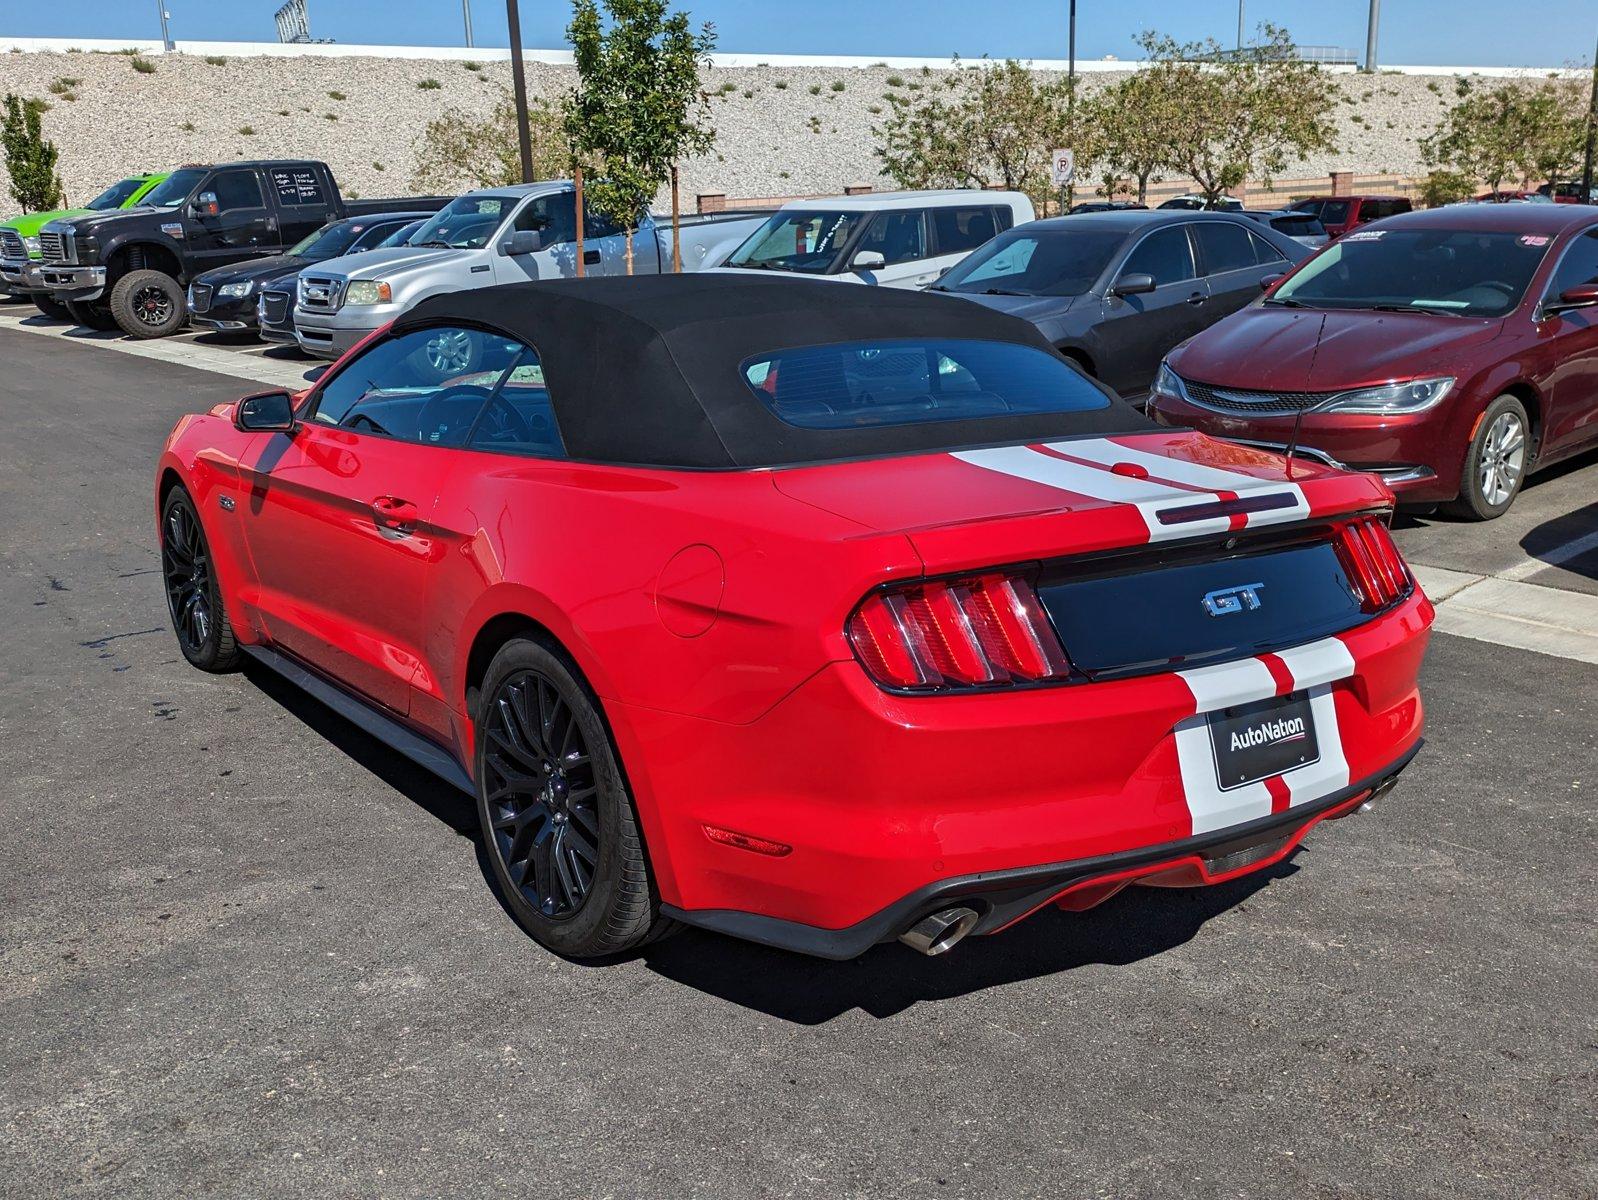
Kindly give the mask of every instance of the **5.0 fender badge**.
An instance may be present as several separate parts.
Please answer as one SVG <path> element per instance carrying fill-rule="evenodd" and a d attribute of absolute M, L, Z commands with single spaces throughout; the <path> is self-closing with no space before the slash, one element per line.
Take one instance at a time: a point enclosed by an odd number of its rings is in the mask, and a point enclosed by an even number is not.
<path fill-rule="evenodd" d="M 224 511 L 231 512 L 235 510 L 235 502 L 234 498 L 228 495 L 220 495 L 218 501 L 220 508 Z"/>

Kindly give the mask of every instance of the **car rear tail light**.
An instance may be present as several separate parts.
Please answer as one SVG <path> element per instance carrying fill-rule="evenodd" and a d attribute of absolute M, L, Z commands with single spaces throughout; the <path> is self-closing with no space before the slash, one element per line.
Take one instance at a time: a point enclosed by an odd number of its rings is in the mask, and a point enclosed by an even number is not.
<path fill-rule="evenodd" d="M 1354 519 L 1340 526 L 1336 540 L 1337 550 L 1350 583 L 1358 595 L 1363 612 L 1376 612 L 1408 594 L 1412 586 L 1410 574 L 1383 520 L 1368 516 Z"/>
<path fill-rule="evenodd" d="M 848 637 L 865 669 L 879 684 L 894 688 L 929 690 L 1006 686 L 1062 678 L 1070 673 L 1070 663 L 1030 583 L 1023 577 L 996 572 L 962 579 L 919 583 L 874 593 L 863 602 L 847 623 Z"/>

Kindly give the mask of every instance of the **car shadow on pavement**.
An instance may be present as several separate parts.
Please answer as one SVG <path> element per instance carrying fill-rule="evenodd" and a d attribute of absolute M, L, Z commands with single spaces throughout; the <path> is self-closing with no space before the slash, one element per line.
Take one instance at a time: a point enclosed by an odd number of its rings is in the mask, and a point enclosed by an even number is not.
<path fill-rule="evenodd" d="M 1598 533 L 1598 501 L 1573 511 L 1553 518 L 1531 529 L 1519 541 L 1520 548 L 1532 559 L 1549 559 L 1548 565 L 1598 580 L 1598 546 L 1567 557 L 1559 554 L 1570 555 L 1569 545 Z"/>
<path fill-rule="evenodd" d="M 895 942 L 876 946 L 855 961 L 835 962 L 793 954 L 692 929 L 644 950 L 641 956 L 651 970 L 678 983 L 781 1020 L 806 1025 L 822 1024 L 857 1009 L 879 1019 L 895 1016 L 919 1003 L 941 1000 L 1091 966 L 1126 966 L 1189 942 L 1208 921 L 1234 909 L 1272 881 L 1297 872 L 1290 859 L 1270 869 L 1224 884 L 1198 889 L 1131 888 L 1087 913 L 1069 913 L 1049 907 L 999 935 L 968 939 L 943 956 L 929 958 Z"/>

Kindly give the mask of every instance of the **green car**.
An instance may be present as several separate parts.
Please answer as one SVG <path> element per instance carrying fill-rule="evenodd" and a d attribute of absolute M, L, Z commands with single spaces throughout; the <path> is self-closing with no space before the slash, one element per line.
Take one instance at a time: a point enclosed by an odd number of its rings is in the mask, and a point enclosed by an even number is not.
<path fill-rule="evenodd" d="M 67 319 L 69 314 L 63 305 L 49 297 L 37 273 L 42 256 L 38 235 L 43 225 L 52 220 L 97 211 L 101 212 L 135 207 L 150 190 L 167 178 L 168 172 L 133 175 L 119 180 L 82 208 L 24 214 L 0 223 L 0 290 L 20 296 L 29 296 L 44 315 L 57 319 Z"/>

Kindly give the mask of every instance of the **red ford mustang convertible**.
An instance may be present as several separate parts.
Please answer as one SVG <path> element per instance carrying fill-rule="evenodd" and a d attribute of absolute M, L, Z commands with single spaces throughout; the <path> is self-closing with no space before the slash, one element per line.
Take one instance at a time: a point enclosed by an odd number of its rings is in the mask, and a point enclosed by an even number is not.
<path fill-rule="evenodd" d="M 1416 681 L 1433 613 L 1386 533 L 1393 496 L 1378 479 L 1153 425 L 1072 368 L 1026 323 L 952 298 L 703 275 L 517 285 L 433 298 L 350 352 L 302 398 L 270 392 L 179 421 L 159 462 L 156 492 L 167 597 L 182 652 L 197 668 L 227 670 L 251 655 L 476 798 L 488 852 L 511 909 L 539 942 L 572 957 L 611 955 L 685 923 L 834 959 L 898 938 L 929 954 L 1008 926 L 1045 904 L 1085 909 L 1130 884 L 1202 886 L 1261 869 L 1291 853 L 1309 828 L 1388 789 L 1419 748 L 1423 721 Z"/>

